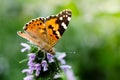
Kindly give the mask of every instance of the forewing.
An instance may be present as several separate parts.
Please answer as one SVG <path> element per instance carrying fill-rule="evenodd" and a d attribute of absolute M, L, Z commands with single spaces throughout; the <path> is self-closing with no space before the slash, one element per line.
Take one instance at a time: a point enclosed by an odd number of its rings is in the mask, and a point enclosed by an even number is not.
<path fill-rule="evenodd" d="M 46 19 L 45 24 L 47 33 L 48 41 L 49 44 L 52 48 L 61 37 L 67 28 L 68 25 L 72 15 L 71 10 L 66 10 L 68 9 L 61 11 L 60 13 L 54 16 L 50 16 L 47 18 Z"/>

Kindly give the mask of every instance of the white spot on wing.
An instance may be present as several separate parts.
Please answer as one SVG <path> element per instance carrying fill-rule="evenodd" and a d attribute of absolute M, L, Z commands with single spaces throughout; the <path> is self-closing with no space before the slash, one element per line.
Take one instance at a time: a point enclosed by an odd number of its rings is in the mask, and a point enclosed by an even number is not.
<path fill-rule="evenodd" d="M 66 14 L 68 14 L 68 11 L 66 11 Z"/>
<path fill-rule="evenodd" d="M 59 17 L 60 20 L 63 20 L 63 17 Z"/>
<path fill-rule="evenodd" d="M 65 16 L 68 17 L 68 15 Z"/>
<path fill-rule="evenodd" d="M 58 16 L 60 14 L 55 15 Z"/>
<path fill-rule="evenodd" d="M 65 17 L 65 15 L 62 16 Z"/>
<path fill-rule="evenodd" d="M 65 23 L 63 21 L 62 24 L 61 24 L 65 30 L 66 28 L 67 30 L 67 27 Z"/>
<path fill-rule="evenodd" d="M 59 38 L 61 37 L 59 32 L 57 30 L 56 32 Z"/>
<path fill-rule="evenodd" d="M 71 19 L 71 17 L 66 18 L 68 19 L 69 22 Z"/>
<path fill-rule="evenodd" d="M 45 17 L 48 19 L 50 16 Z"/>

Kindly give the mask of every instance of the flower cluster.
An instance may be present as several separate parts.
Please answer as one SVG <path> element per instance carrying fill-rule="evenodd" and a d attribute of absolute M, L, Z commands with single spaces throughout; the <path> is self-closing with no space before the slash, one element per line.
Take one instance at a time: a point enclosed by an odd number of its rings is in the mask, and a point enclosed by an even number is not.
<path fill-rule="evenodd" d="M 30 52 L 27 54 L 28 63 L 27 61 L 28 68 L 27 69 L 23 69 L 22 72 L 22 73 L 26 73 L 26 78 L 25 76 L 24 80 L 33 80 L 39 78 L 41 78 L 42 80 L 42 78 L 47 80 L 48 79 L 52 80 L 57 78 L 60 77 L 61 77 L 59 73 L 62 71 L 66 72 L 67 74 L 67 70 L 71 68 L 72 67 L 68 65 L 67 66 L 65 61 L 64 58 L 66 55 L 65 53 L 61 53 L 57 52 L 56 55 L 53 55 L 49 53 L 45 53 L 37 49 L 35 49 L 35 46 L 33 50 L 32 47 L 25 43 L 21 43 L 21 45 L 25 48 L 21 49 L 21 52 L 23 52 L 27 50 Z"/>
<path fill-rule="evenodd" d="M 31 75 L 35 72 L 35 76 L 38 77 L 40 75 L 41 67 L 43 67 L 43 71 L 47 71 L 48 70 L 47 66 L 48 67 L 47 63 L 44 59 L 41 63 L 36 63 L 35 60 L 36 56 L 35 53 L 29 53 L 28 56 L 28 69 L 24 69 L 22 72 L 27 74 L 27 76 L 23 79 L 25 80 L 29 80 L 29 79 L 32 80 L 33 80 L 34 76 Z M 48 52 L 48 54 L 49 54 L 49 53 Z M 30 79 L 30 78 L 31 78 L 32 79 Z"/>

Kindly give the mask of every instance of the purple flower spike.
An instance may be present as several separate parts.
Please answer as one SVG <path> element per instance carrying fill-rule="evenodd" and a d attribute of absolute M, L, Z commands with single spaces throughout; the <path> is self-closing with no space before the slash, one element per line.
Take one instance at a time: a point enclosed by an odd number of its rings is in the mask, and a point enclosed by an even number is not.
<path fill-rule="evenodd" d="M 51 55 L 53 54 L 47 53 L 47 58 L 49 62 L 49 63 L 54 62 L 53 57 L 55 56 Z"/>
<path fill-rule="evenodd" d="M 25 52 L 26 50 L 30 50 L 30 46 L 29 45 L 25 43 L 21 43 L 21 46 L 25 47 L 21 49 L 21 52 Z"/>
<path fill-rule="evenodd" d="M 24 69 L 23 68 L 22 73 L 27 73 L 27 75 L 33 74 L 33 71 L 29 69 Z"/>
<path fill-rule="evenodd" d="M 48 70 L 47 66 L 48 68 L 48 65 L 46 61 L 44 59 L 42 62 L 43 71 L 47 71 Z"/>
<path fill-rule="evenodd" d="M 29 75 L 25 77 L 24 80 L 33 80 L 34 76 L 33 75 Z"/>
<path fill-rule="evenodd" d="M 33 61 L 29 60 L 28 62 L 28 66 L 30 70 L 34 70 L 35 68 L 35 63 Z"/>
<path fill-rule="evenodd" d="M 60 68 L 64 70 L 65 73 L 68 69 L 71 69 L 71 66 L 67 65 L 61 65 Z"/>
<path fill-rule="evenodd" d="M 61 63 L 62 64 L 66 64 L 65 60 L 63 59 L 66 55 L 67 54 L 63 53 L 57 58 Z"/>
<path fill-rule="evenodd" d="M 36 56 L 35 53 L 32 53 L 28 54 L 29 61 L 34 61 Z"/>

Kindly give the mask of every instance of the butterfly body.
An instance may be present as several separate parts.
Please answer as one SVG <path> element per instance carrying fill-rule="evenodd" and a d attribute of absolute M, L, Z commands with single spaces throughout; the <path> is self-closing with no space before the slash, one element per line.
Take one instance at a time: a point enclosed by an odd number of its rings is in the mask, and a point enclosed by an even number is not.
<path fill-rule="evenodd" d="M 41 17 L 39 18 L 34 19 L 32 20 L 23 27 L 24 31 L 24 32 L 19 31 L 18 34 L 20 36 L 26 39 L 39 47 L 40 49 L 53 54 L 55 53 L 53 49 L 54 46 L 61 37 L 66 29 L 67 29 L 67 27 L 71 18 L 71 11 L 66 9 L 67 10 L 64 10 L 58 14 L 57 15 L 53 15 L 46 18 Z"/>

